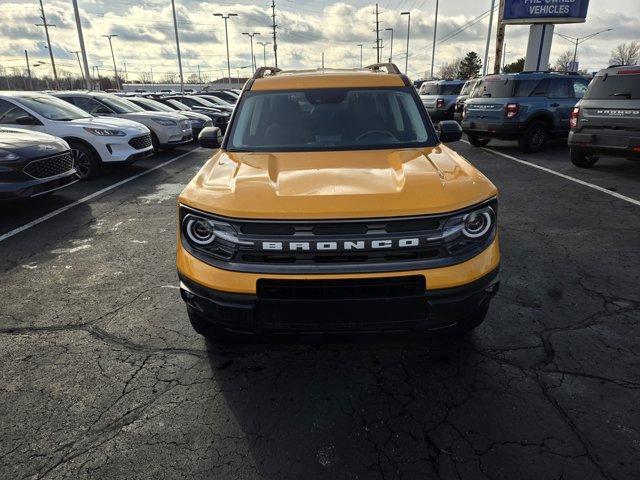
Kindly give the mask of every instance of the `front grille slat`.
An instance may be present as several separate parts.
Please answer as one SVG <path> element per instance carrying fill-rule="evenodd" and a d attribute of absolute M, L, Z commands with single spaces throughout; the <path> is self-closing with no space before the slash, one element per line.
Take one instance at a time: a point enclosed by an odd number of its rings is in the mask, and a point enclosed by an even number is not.
<path fill-rule="evenodd" d="M 23 168 L 24 173 L 36 179 L 43 179 L 56 176 L 68 172 L 73 169 L 74 165 L 73 157 L 70 151 L 65 152 L 65 153 L 45 158 L 32 161 Z"/>
<path fill-rule="evenodd" d="M 150 147 L 152 144 L 151 134 L 147 134 L 132 138 L 128 143 L 133 149 L 139 150 Z"/>

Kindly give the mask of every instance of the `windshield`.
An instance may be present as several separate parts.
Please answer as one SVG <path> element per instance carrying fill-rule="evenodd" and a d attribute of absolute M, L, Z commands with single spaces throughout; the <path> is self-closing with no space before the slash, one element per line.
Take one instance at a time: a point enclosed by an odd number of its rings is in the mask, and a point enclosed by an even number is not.
<path fill-rule="evenodd" d="M 177 100 L 171 99 L 167 99 L 169 100 L 165 100 L 166 102 L 174 107 L 179 110 L 186 111 L 191 111 L 192 109 L 188 106 Z"/>
<path fill-rule="evenodd" d="M 47 119 L 57 121 L 68 121 L 72 120 L 93 117 L 86 112 L 74 106 L 63 100 L 50 96 L 26 96 L 16 99 L 24 106 L 34 111 L 38 114 Z"/>
<path fill-rule="evenodd" d="M 189 97 L 185 100 L 189 101 L 190 100 L 194 102 L 203 106 L 210 107 L 216 107 L 216 105 L 209 101 L 199 97 Z"/>
<path fill-rule="evenodd" d="M 214 104 L 226 107 L 231 107 L 232 105 L 225 101 L 219 98 L 209 95 L 204 95 L 206 96 L 201 96 L 209 102 L 214 103 Z"/>
<path fill-rule="evenodd" d="M 301 91 L 248 92 L 242 97 L 227 145 L 228 151 L 303 151 L 396 148 L 408 148 L 436 145 L 435 137 L 428 125 L 426 113 L 411 93 L 413 87 L 388 89 L 324 89 Z"/>
<path fill-rule="evenodd" d="M 474 81 L 469 81 L 465 83 L 460 93 L 460 95 L 470 95 L 477 82 L 476 80 L 472 80 Z"/>
<path fill-rule="evenodd" d="M 640 99 L 640 75 L 619 75 L 597 76 L 591 83 L 585 96 L 585 99 L 609 100 Z"/>
<path fill-rule="evenodd" d="M 130 101 L 143 107 L 146 107 L 153 111 L 160 111 L 173 112 L 174 110 L 168 106 L 154 100 L 149 99 L 145 98 L 137 98 L 130 100 Z"/>
<path fill-rule="evenodd" d="M 130 113 L 142 112 L 145 110 L 139 106 L 128 100 L 114 96 L 102 96 L 97 98 L 98 99 L 119 114 Z"/>
<path fill-rule="evenodd" d="M 420 91 L 420 95 L 455 95 L 459 94 L 462 88 L 463 84 L 441 84 L 434 82 L 428 82 L 422 84 Z"/>
<path fill-rule="evenodd" d="M 522 97 L 529 97 L 533 92 L 536 86 L 540 83 L 541 79 L 516 80 L 503 77 L 489 77 L 478 81 L 477 85 L 472 91 L 470 95 L 473 98 L 499 98 Z"/>

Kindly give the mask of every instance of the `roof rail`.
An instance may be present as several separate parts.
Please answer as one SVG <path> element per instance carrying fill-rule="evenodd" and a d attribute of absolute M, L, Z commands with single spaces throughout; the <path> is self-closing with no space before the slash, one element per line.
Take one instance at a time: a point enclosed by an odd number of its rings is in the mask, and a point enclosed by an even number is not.
<path fill-rule="evenodd" d="M 401 72 L 397 66 L 393 63 L 378 63 L 369 65 L 365 67 L 365 68 L 374 72 L 380 72 L 384 67 L 388 74 L 401 74 Z"/>
<path fill-rule="evenodd" d="M 255 72 L 252 78 L 254 79 L 263 78 L 269 75 L 269 76 L 274 75 L 282 71 L 280 68 L 276 67 L 268 67 L 264 66 L 266 67 L 259 67 Z"/>

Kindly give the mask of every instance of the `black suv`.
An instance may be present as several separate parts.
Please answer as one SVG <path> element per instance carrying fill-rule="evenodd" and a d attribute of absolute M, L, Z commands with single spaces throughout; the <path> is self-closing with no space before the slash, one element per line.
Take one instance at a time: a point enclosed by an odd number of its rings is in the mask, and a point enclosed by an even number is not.
<path fill-rule="evenodd" d="M 610 67 L 597 73 L 584 97 L 573 109 L 570 122 L 571 128 L 568 141 L 571 152 L 572 164 L 582 168 L 590 168 L 596 163 L 599 154 L 622 157 L 630 159 L 640 159 L 640 66 L 626 66 L 624 67 Z"/>
<path fill-rule="evenodd" d="M 492 138 L 507 140 L 517 140 L 521 149 L 526 152 L 537 152 L 543 149 L 548 139 L 566 137 L 569 131 L 569 122 L 571 113 L 576 103 L 584 94 L 589 84 L 588 79 L 576 74 L 564 74 L 544 72 L 527 72 L 516 74 L 490 75 L 481 79 L 465 103 L 462 126 L 473 146 L 486 146 Z"/>

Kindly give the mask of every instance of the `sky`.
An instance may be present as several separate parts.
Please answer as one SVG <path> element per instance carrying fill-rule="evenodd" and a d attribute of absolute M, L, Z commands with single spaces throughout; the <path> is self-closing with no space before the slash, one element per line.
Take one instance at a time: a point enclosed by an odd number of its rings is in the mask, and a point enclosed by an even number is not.
<path fill-rule="evenodd" d="M 136 80 L 153 70 L 154 80 L 161 81 L 165 75 L 178 73 L 177 58 L 170 0 L 78 0 L 90 66 L 98 66 L 102 75 L 112 75 L 113 68 L 107 39 L 101 35 L 112 34 L 117 66 L 122 73 L 126 64 L 127 80 Z M 316 0 L 276 0 L 279 66 L 286 68 L 315 68 L 320 66 L 324 51 L 326 67 L 352 68 L 360 65 L 360 43 L 363 43 L 364 64 L 375 62 L 374 2 L 360 0 L 340 2 Z M 232 75 L 249 76 L 251 62 L 250 39 L 243 32 L 261 34 L 254 37 L 254 55 L 258 66 L 263 65 L 263 48 L 255 42 L 272 42 L 270 0 L 249 0 L 206 2 L 194 0 L 176 0 L 176 5 L 185 79 L 199 72 L 207 80 L 226 76 L 225 22 L 212 13 L 235 13 L 239 15 L 229 19 L 228 28 Z M 607 66 L 611 50 L 620 43 L 640 40 L 640 0 L 592 0 L 587 23 L 556 26 L 556 31 L 571 36 L 585 36 L 607 28 L 614 28 L 582 44 L 579 51 L 580 67 L 591 71 Z M 393 61 L 404 68 L 408 17 L 399 15 L 401 11 L 411 11 L 411 33 L 409 51 L 409 75 L 413 78 L 421 78 L 430 67 L 436 0 L 379 0 L 383 58 L 389 58 L 391 45 L 389 28 L 394 28 Z M 24 49 L 28 50 L 32 64 L 40 59 L 48 64 L 33 69 L 36 75 L 51 73 L 43 28 L 34 24 L 41 23 L 38 0 L 0 0 L 0 69 L 25 68 Z M 461 27 L 490 10 L 492 0 L 440 0 L 435 61 L 435 69 L 471 51 L 484 55 L 488 26 L 488 17 L 460 32 Z M 61 73 L 79 75 L 80 70 L 74 52 L 79 49 L 71 0 L 43 0 L 48 23 L 55 24 L 50 33 L 56 65 Z M 525 55 L 528 26 L 510 26 L 506 29 L 507 63 Z M 556 35 L 552 49 L 551 62 L 573 45 Z M 272 44 L 266 47 L 267 64 L 273 65 Z M 494 55 L 493 37 L 490 55 Z"/>

